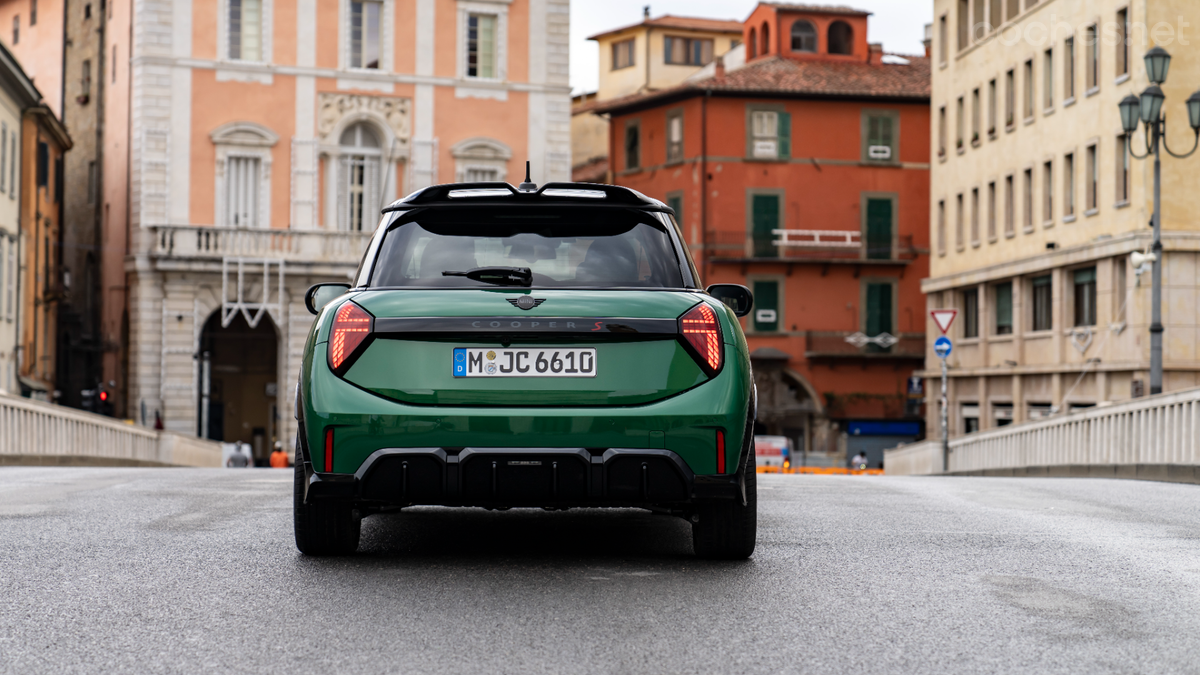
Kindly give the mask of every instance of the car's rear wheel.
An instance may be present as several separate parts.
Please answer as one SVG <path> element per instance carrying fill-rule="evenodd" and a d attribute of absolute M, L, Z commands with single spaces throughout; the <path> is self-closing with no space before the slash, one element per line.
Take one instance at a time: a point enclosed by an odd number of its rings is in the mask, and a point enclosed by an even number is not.
<path fill-rule="evenodd" d="M 349 505 L 325 502 L 304 504 L 305 473 L 302 453 L 298 442 L 294 465 L 294 526 L 296 545 L 302 554 L 315 556 L 352 554 L 357 550 L 361 528 L 361 520 Z"/>
<path fill-rule="evenodd" d="M 757 513 L 756 468 L 753 453 L 743 451 L 742 468 L 744 473 L 746 504 L 739 497 L 732 500 L 715 500 L 697 505 L 697 519 L 692 526 L 694 553 L 699 557 L 709 559 L 745 559 L 751 556 L 755 548 L 757 529 Z"/>

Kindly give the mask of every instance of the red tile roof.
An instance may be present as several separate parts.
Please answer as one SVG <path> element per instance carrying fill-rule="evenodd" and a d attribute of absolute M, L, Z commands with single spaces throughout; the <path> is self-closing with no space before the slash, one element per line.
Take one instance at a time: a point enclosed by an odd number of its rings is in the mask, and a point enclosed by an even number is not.
<path fill-rule="evenodd" d="M 931 86 L 930 62 L 927 58 L 905 55 L 908 65 L 888 64 L 874 65 L 858 61 L 832 60 L 796 60 L 777 56 L 758 60 L 722 76 L 690 81 L 672 88 L 622 97 L 601 102 L 592 109 L 598 113 L 620 113 L 632 109 L 642 109 L 656 105 L 661 101 L 689 98 L 706 91 L 728 95 L 743 94 L 749 96 L 774 95 L 793 95 L 798 98 L 811 97 L 908 99 L 915 101 L 929 101 Z"/>
<path fill-rule="evenodd" d="M 743 25 L 741 21 L 665 15 L 660 17 L 645 20 L 641 22 L 606 31 L 590 36 L 588 40 L 594 40 L 627 30 L 644 26 L 670 28 L 713 32 L 742 33 Z"/>
<path fill-rule="evenodd" d="M 781 2 L 764 2 L 760 4 L 768 5 L 776 8 L 780 10 L 791 11 L 800 11 L 812 13 L 849 15 L 856 16 L 870 16 L 871 12 L 861 10 L 846 6 L 813 5 Z"/>

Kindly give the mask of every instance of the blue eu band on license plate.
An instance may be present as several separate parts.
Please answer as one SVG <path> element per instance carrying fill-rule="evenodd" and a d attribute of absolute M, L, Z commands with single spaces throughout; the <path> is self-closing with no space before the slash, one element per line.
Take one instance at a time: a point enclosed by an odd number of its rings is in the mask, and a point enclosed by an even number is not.
<path fill-rule="evenodd" d="M 592 348 L 543 349 L 539 348 L 524 349 L 454 348 L 452 361 L 453 377 L 592 377 L 596 375 L 596 350 Z"/>

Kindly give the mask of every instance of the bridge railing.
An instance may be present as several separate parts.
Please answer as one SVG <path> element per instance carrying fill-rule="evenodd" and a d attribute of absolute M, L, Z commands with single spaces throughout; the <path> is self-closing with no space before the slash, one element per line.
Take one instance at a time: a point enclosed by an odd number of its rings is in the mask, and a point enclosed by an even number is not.
<path fill-rule="evenodd" d="M 1192 389 L 1079 411 L 1042 420 L 978 432 L 951 440 L 948 466 L 951 473 L 981 472 L 1000 470 L 1025 470 L 1036 467 L 1114 467 L 1119 474 L 1122 467 L 1200 466 L 1200 389 Z M 885 470 L 891 475 L 941 473 L 941 445 L 934 441 L 891 449 L 885 453 Z"/>
<path fill-rule="evenodd" d="M 86 412 L 0 393 L 0 464 L 24 463 L 47 464 L 221 466 L 222 452 L 219 443 L 188 436 L 153 430 Z"/>

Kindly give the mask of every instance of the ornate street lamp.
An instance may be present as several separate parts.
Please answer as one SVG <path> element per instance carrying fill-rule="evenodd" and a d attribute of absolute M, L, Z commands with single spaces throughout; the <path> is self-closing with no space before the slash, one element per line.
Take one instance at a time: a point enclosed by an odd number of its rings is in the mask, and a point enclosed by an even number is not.
<path fill-rule="evenodd" d="M 1192 155 L 1200 144 L 1200 90 L 1193 94 L 1187 101 L 1189 123 L 1195 134 L 1193 149 L 1183 154 L 1175 153 L 1170 149 L 1166 139 L 1166 119 L 1162 112 L 1165 96 L 1160 86 L 1167 78 L 1171 57 L 1165 49 L 1157 46 L 1147 52 L 1144 59 L 1148 78 L 1152 84 L 1138 97 L 1128 96 L 1118 104 L 1122 125 L 1128 135 L 1125 146 L 1132 157 L 1141 160 L 1154 156 L 1154 186 L 1152 302 L 1150 394 L 1161 394 L 1163 375 L 1162 344 L 1163 327 L 1161 314 L 1162 298 L 1161 189 L 1161 148 L 1174 157 L 1182 159 Z M 1146 153 L 1141 155 L 1132 150 L 1132 136 L 1136 131 L 1139 119 L 1145 126 Z"/>

